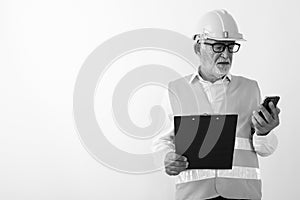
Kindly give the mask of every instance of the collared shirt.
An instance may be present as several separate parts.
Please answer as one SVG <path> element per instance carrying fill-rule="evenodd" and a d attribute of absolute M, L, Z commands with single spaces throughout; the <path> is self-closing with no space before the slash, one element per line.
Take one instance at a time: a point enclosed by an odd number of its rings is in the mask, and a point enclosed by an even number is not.
<path fill-rule="evenodd" d="M 193 81 L 198 81 L 200 82 L 209 101 L 211 105 L 214 112 L 215 113 L 220 113 L 222 110 L 221 105 L 224 100 L 226 100 L 226 93 L 227 87 L 231 80 L 231 74 L 228 74 L 221 79 L 217 80 L 216 82 L 212 83 L 203 79 L 199 74 L 197 70 L 192 76 L 190 80 L 189 81 L 190 85 Z M 223 112 L 226 113 L 226 108 L 223 108 Z"/>

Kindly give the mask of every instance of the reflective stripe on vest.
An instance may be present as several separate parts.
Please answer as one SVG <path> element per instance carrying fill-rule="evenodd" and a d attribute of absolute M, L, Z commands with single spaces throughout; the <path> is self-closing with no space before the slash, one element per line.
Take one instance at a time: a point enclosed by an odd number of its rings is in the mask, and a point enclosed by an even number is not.
<path fill-rule="evenodd" d="M 184 183 L 192 181 L 204 180 L 205 179 L 220 177 L 223 178 L 228 178 L 249 179 L 260 179 L 260 172 L 259 168 L 249 167 L 235 166 L 234 165 L 232 169 L 224 170 L 211 170 L 207 169 L 201 170 L 203 169 L 195 170 L 187 170 L 180 173 L 177 177 L 176 184 Z M 236 137 L 235 142 L 235 149 L 253 151 L 253 148 L 249 139 L 246 138 Z"/>
<path fill-rule="evenodd" d="M 200 170 L 190 170 L 182 171 L 177 177 L 176 184 L 184 183 L 192 181 L 202 180 L 211 178 L 215 178 L 216 173 L 216 170 L 210 170 L 204 169 L 206 170 L 202 170 L 198 169 Z"/>
<path fill-rule="evenodd" d="M 187 170 L 180 173 L 177 177 L 176 184 L 179 184 L 194 181 L 202 180 L 212 178 L 218 178 L 216 177 L 223 178 L 228 178 L 249 179 L 255 179 L 259 180 L 261 178 L 260 176 L 260 172 L 259 168 L 244 167 L 238 166 L 233 166 L 233 168 L 232 169 L 224 170 Z M 216 174 L 217 171 L 217 176 Z"/>
<path fill-rule="evenodd" d="M 247 150 L 254 151 L 252 144 L 251 146 L 251 141 L 247 138 L 236 137 L 235 140 L 235 147 L 233 148 L 241 150 Z"/>
<path fill-rule="evenodd" d="M 261 179 L 260 172 L 259 168 L 246 167 L 234 166 L 232 167 L 234 168 L 227 170 L 217 170 L 217 175 L 218 177 L 227 178 L 231 178 L 248 179 Z"/>

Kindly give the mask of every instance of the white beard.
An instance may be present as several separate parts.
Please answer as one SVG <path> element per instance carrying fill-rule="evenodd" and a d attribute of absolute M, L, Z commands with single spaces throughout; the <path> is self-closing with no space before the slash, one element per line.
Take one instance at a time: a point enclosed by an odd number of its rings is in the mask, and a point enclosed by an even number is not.
<path fill-rule="evenodd" d="M 218 78 L 223 77 L 223 76 L 228 74 L 230 67 L 229 68 L 225 67 L 223 68 L 227 70 L 224 72 L 224 70 L 220 70 L 220 68 L 216 66 L 215 67 L 215 71 L 214 69 L 216 76 L 217 74 Z"/>
<path fill-rule="evenodd" d="M 227 74 L 227 72 L 225 72 L 225 73 L 218 68 L 217 68 L 214 70 L 217 77 L 220 78 Z"/>

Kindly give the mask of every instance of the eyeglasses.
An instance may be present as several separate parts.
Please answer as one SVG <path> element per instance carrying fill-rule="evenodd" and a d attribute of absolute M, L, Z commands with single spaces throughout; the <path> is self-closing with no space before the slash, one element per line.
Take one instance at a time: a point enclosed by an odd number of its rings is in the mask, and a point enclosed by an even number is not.
<path fill-rule="evenodd" d="M 216 53 L 220 53 L 224 51 L 227 46 L 229 52 L 231 53 L 235 53 L 238 52 L 239 48 L 240 48 L 240 44 L 236 43 L 231 43 L 227 44 L 221 43 L 210 43 L 204 42 L 204 44 L 212 46 L 213 51 Z"/>

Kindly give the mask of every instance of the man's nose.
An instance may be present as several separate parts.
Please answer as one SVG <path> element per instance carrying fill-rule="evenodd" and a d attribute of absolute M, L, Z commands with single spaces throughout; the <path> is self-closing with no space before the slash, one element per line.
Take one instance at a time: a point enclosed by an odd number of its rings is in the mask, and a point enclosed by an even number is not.
<path fill-rule="evenodd" d="M 228 47 L 225 47 L 225 49 L 222 53 L 222 55 L 224 58 L 228 58 L 231 53 L 229 52 Z"/>

